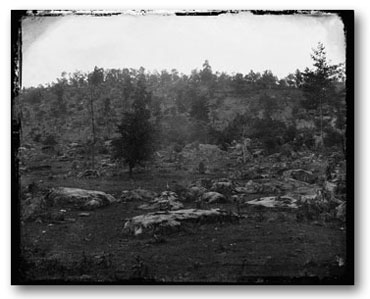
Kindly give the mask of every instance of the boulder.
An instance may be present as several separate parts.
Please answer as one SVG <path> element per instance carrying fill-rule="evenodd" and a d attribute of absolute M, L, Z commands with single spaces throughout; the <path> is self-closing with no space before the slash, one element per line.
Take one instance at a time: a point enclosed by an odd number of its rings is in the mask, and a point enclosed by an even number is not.
<path fill-rule="evenodd" d="M 226 198 L 223 194 L 216 192 L 210 191 L 212 192 L 208 192 L 204 193 L 202 197 L 201 198 L 202 202 L 211 203 L 219 203 L 226 202 Z"/>
<path fill-rule="evenodd" d="M 259 193 L 263 191 L 263 188 L 261 184 L 254 182 L 251 180 L 249 180 L 245 185 L 244 187 L 236 187 L 235 190 L 238 193 L 244 193 L 248 194 Z"/>
<path fill-rule="evenodd" d="M 222 179 L 214 182 L 213 183 L 210 190 L 213 191 L 223 194 L 229 194 L 234 190 L 234 186 L 233 182 L 227 179 Z"/>
<path fill-rule="evenodd" d="M 243 187 L 237 187 L 234 189 L 235 193 L 240 194 L 249 194 L 256 193 L 253 188 Z"/>
<path fill-rule="evenodd" d="M 120 201 L 132 201 L 136 200 L 141 201 L 150 201 L 159 195 L 156 192 L 139 188 L 137 189 L 136 189 L 128 191 L 127 190 L 123 191 L 122 192 L 120 199 Z"/>
<path fill-rule="evenodd" d="M 43 211 L 45 207 L 45 201 L 43 197 L 38 196 L 36 197 L 32 197 L 32 195 L 29 195 L 26 200 L 22 201 L 21 204 L 21 219 L 25 221 L 31 221 L 37 218 Z"/>
<path fill-rule="evenodd" d="M 122 233 L 138 235 L 148 232 L 153 232 L 157 229 L 166 229 L 170 231 L 174 228 L 177 230 L 181 227 L 184 222 L 201 222 L 205 223 L 226 222 L 233 222 L 238 221 L 240 217 L 238 215 L 219 209 L 202 210 L 194 209 L 182 209 L 184 210 L 170 211 L 161 211 L 137 216 L 127 220 L 124 225 Z"/>
<path fill-rule="evenodd" d="M 207 189 L 201 186 L 190 186 L 187 191 L 186 190 L 185 197 L 188 199 L 193 199 L 195 200 L 202 196 L 206 191 L 207 193 Z"/>
<path fill-rule="evenodd" d="M 182 208 L 183 204 L 182 203 L 178 201 L 178 197 L 176 193 L 171 191 L 164 191 L 157 197 L 153 199 L 150 203 L 139 206 L 140 209 L 149 209 L 170 210 L 177 210 Z"/>
<path fill-rule="evenodd" d="M 297 204 L 297 200 L 289 196 L 273 196 L 271 197 L 265 197 L 246 202 L 246 204 L 253 205 L 263 206 L 269 208 L 298 208 Z"/>
<path fill-rule="evenodd" d="M 54 205 L 72 205 L 81 208 L 93 209 L 101 207 L 106 206 L 116 201 L 116 200 L 112 195 L 99 191 L 89 190 L 74 188 L 59 187 L 57 188 L 53 188 L 47 197 L 48 202 Z"/>

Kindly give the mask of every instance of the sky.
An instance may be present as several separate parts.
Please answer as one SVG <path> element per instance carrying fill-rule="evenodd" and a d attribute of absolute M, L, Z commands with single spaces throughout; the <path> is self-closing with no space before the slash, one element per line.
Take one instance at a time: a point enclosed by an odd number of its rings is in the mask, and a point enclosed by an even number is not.
<path fill-rule="evenodd" d="M 328 59 L 333 63 L 345 62 L 345 40 L 342 21 L 335 15 L 254 15 L 248 12 L 208 17 L 194 16 L 175 16 L 169 13 L 161 14 L 157 13 L 142 15 L 125 14 L 107 17 L 69 15 L 61 17 L 26 17 L 22 23 L 22 83 L 24 87 L 36 86 L 56 81 L 62 72 L 71 73 L 78 71 L 87 72 L 93 70 L 94 66 L 106 68 L 138 68 L 142 66 L 148 71 L 177 69 L 181 73 L 189 74 L 193 69 L 202 68 L 203 61 L 208 60 L 213 71 L 247 74 L 251 70 L 260 72 L 270 70 L 281 79 L 297 69 L 303 70 L 312 66 L 311 54 L 318 42 L 322 42 L 326 47 Z"/>

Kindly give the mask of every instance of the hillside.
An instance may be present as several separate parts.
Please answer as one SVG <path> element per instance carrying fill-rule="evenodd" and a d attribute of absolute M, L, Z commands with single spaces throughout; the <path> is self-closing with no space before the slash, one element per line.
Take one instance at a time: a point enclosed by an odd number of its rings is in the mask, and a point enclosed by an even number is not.
<path fill-rule="evenodd" d="M 225 146 L 233 140 L 213 136 L 208 132 L 215 131 L 217 135 L 222 135 L 233 126 L 244 127 L 233 135 L 233 139 L 240 140 L 253 130 L 252 121 L 268 119 L 302 131 L 308 129 L 315 133 L 317 129 L 317 112 L 307 110 L 301 106 L 304 99 L 302 91 L 294 82 L 287 83 L 283 80 L 278 81 L 271 73 L 265 72 L 252 82 L 246 74 L 241 81 L 239 74 L 232 76 L 221 74 L 213 74 L 206 65 L 202 71 L 194 71 L 191 76 L 165 72 L 154 74 L 147 73 L 143 70 L 108 70 L 96 69 L 93 73 L 87 74 L 76 73 L 68 76 L 65 74 L 54 83 L 47 86 L 23 89 L 15 104 L 20 112 L 22 124 L 22 139 L 25 144 L 36 143 L 47 145 L 76 142 L 87 145 L 92 142 L 91 111 L 93 108 L 97 142 L 104 142 L 117 136 L 117 127 L 121 120 L 124 112 L 131 109 L 133 93 L 139 76 L 144 73 L 146 84 L 146 89 L 151 95 L 150 109 L 153 121 L 158 125 L 160 143 L 163 147 L 179 140 L 186 143 L 196 141 L 217 144 Z M 95 86 L 88 82 L 94 72 L 100 72 L 103 80 Z M 328 109 L 327 121 L 333 123 L 338 111 Z M 244 119 L 237 124 L 239 118 Z"/>

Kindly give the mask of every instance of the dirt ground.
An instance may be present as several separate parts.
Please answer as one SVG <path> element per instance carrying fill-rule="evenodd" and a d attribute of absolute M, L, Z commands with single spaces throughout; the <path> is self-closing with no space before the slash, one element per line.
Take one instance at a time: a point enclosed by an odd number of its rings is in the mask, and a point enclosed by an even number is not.
<path fill-rule="evenodd" d="M 20 278 L 25 283 L 111 283 L 116 284 L 155 283 L 197 284 L 201 283 L 254 284 L 318 284 L 322 283 L 337 284 L 346 280 L 346 243 L 347 229 L 345 223 L 337 219 L 324 220 L 320 219 L 299 219 L 297 209 L 258 208 L 250 206 L 238 207 L 234 203 L 213 204 L 208 207 L 217 207 L 238 213 L 242 216 L 238 223 L 216 223 L 186 224 L 179 230 L 168 234 L 156 235 L 151 234 L 135 236 L 123 233 L 122 229 L 126 219 L 146 213 L 138 208 L 140 201 L 119 202 L 89 212 L 88 216 L 83 217 L 79 216 L 82 211 L 70 206 L 54 206 L 46 209 L 50 216 L 64 208 L 65 212 L 62 220 L 51 217 L 21 222 L 21 241 Z M 22 174 L 22 187 L 42 179 L 41 185 L 45 188 L 60 186 L 74 187 L 104 191 L 118 198 L 123 190 L 130 190 L 139 187 L 159 192 L 175 182 L 184 183 L 201 178 L 216 178 L 218 174 L 190 174 L 185 171 L 178 170 L 170 172 L 151 171 L 136 173 L 132 180 L 126 174 L 115 177 L 92 178 L 60 177 L 50 178 L 50 170 L 38 170 Z M 56 162 L 51 166 L 55 173 L 59 173 L 65 162 Z M 184 208 L 197 208 L 196 204 L 191 202 L 184 202 Z M 251 200 L 268 194 L 249 194 Z"/>

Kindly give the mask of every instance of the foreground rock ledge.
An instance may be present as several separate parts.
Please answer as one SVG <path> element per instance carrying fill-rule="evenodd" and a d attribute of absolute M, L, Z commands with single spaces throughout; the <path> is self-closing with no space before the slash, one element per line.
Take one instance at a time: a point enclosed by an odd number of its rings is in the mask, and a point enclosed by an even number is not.
<path fill-rule="evenodd" d="M 81 189 L 75 188 L 59 187 L 57 188 L 53 188 L 47 197 L 49 202 L 54 205 L 64 205 L 71 204 L 80 208 L 93 209 L 101 207 L 106 206 L 116 201 L 116 200 L 112 195 L 99 191 Z"/>
<path fill-rule="evenodd" d="M 183 210 L 169 211 L 160 211 L 137 216 L 130 219 L 124 224 L 123 233 L 130 234 L 139 235 L 146 232 L 154 232 L 158 228 L 171 230 L 171 228 L 179 229 L 183 222 L 204 223 L 236 222 L 240 219 L 239 215 L 219 209 L 202 210 L 196 209 L 181 209 Z"/>

